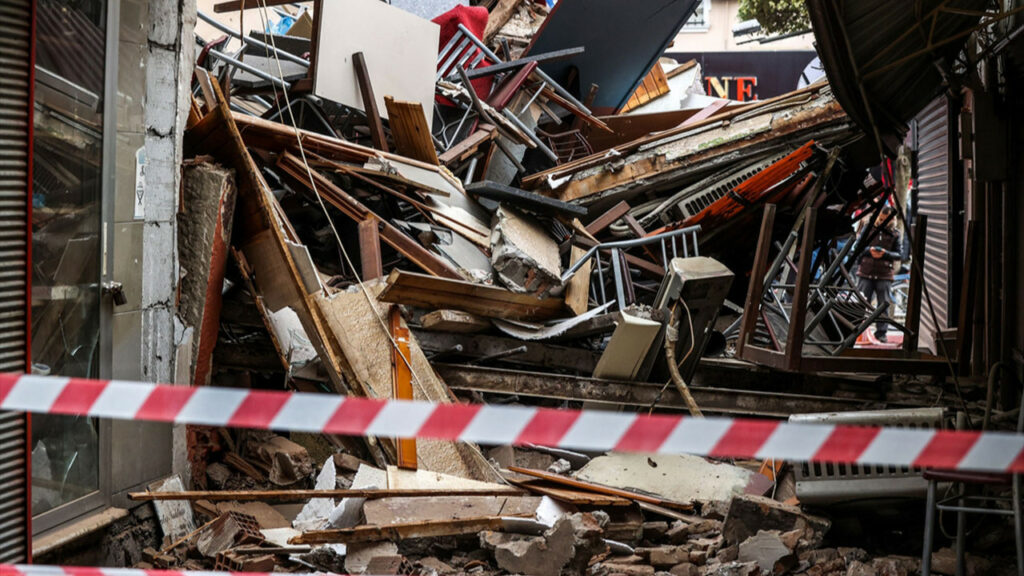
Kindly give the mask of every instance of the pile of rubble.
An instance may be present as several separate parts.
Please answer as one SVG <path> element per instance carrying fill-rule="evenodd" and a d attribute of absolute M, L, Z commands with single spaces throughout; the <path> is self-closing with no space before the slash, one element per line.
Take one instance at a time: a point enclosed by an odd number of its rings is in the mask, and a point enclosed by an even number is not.
<path fill-rule="evenodd" d="M 587 26 L 566 27 L 566 19 L 599 18 L 633 32 L 651 8 L 636 6 L 579 14 L 579 3 L 564 1 L 551 10 L 529 1 L 499 0 L 492 8 L 353 0 L 320 3 L 273 25 L 274 33 L 252 33 L 234 53 L 230 36 L 202 43 L 187 127 L 178 249 L 181 261 L 179 381 L 207 385 L 449 402 L 516 402 L 555 407 L 663 410 L 783 417 L 793 413 L 878 407 L 886 398 L 866 379 L 819 376 L 804 381 L 818 395 L 760 396 L 735 383 L 750 367 L 699 381 L 698 362 L 723 353 L 735 333 L 765 205 L 796 229 L 808 205 L 839 224 L 829 237 L 848 234 L 850 215 L 879 196 L 882 184 L 844 166 L 844 147 L 860 137 L 823 82 L 764 102 L 739 104 L 693 94 L 700 81 L 668 82 L 700 70 L 658 59 L 693 7 L 682 1 L 658 15 L 666 31 L 651 30 L 628 51 L 636 66 L 606 60 Z M 829 520 L 803 512 L 795 498 L 794 471 L 781 462 L 715 461 L 694 457 L 580 453 L 539 447 L 478 446 L 457 442 L 188 428 L 190 476 L 131 497 L 154 501 L 166 538 L 134 561 L 138 567 L 299 572 L 312 570 L 376 574 L 785 574 L 911 574 L 918 561 L 824 546 Z M 645 103 L 669 96 L 698 106 L 643 115 Z M 200 14 L 205 23 L 234 35 L 217 17 Z M 768 318 L 757 327 L 779 340 Z M 723 358 L 717 370 L 735 369 Z"/>

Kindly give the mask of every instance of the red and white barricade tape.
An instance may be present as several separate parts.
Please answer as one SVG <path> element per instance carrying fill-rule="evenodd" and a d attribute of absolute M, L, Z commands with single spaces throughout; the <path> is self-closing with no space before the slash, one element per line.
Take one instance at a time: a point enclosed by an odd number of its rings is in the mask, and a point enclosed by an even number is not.
<path fill-rule="evenodd" d="M 269 573 L 248 572 L 188 571 L 166 570 L 151 570 L 120 568 L 60 566 L 46 565 L 20 565 L 0 564 L 0 576 L 270 576 Z M 288 576 L 322 576 L 323 573 L 293 573 Z"/>
<path fill-rule="evenodd" d="M 162 385 L 147 383 L 23 375 L 0 375 L 0 410 L 233 427 L 328 433 L 344 435 L 457 440 L 486 444 L 533 444 L 579 450 L 698 454 L 707 456 L 906 466 L 1002 472 L 1024 472 L 1024 434 L 807 424 L 745 419 L 713 418 L 699 419 L 673 415 L 645 415 L 605 411 L 580 411 L 517 406 L 451 404 L 342 397 L 337 395 Z"/>

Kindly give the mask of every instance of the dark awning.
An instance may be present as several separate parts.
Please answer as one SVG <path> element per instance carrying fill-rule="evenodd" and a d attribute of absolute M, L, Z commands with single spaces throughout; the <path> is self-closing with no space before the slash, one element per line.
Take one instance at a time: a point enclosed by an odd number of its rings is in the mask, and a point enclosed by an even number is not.
<path fill-rule="evenodd" d="M 911 118 L 940 92 L 944 83 L 943 72 L 956 57 L 984 15 L 983 10 L 991 3 L 987 0 L 808 0 L 808 7 L 820 57 L 837 98 L 847 113 L 870 135 L 877 128 L 882 137 L 902 130 L 905 122 Z"/>

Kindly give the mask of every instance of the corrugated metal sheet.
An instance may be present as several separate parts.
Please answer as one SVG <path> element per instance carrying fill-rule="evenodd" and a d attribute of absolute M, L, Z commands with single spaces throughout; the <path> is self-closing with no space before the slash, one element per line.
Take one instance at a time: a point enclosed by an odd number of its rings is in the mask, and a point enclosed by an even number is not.
<path fill-rule="evenodd" d="M 28 313 L 29 202 L 31 181 L 32 105 L 32 37 L 33 9 L 31 0 L 0 0 L 0 20 L 4 25 L 0 40 L 0 372 L 21 372 L 26 368 Z M 29 557 L 27 424 L 25 415 L 0 411 L 0 544 L 0 563 L 27 562 Z"/>
<path fill-rule="evenodd" d="M 874 119 L 884 133 L 910 120 L 937 95 L 943 80 L 934 61 L 954 58 L 967 41 L 966 35 L 930 50 L 925 50 L 930 35 L 933 46 L 977 25 L 980 19 L 976 12 L 988 8 L 989 0 L 807 0 L 819 55 L 838 100 L 846 112 L 866 131 L 871 132 L 866 104 L 870 105 Z M 857 84 L 857 77 L 863 77 L 867 101 L 862 97 Z"/>
<path fill-rule="evenodd" d="M 950 283 L 952 266 L 952 220 L 950 216 L 950 173 L 949 110 L 947 100 L 944 96 L 936 99 L 926 106 L 917 117 L 918 162 L 918 213 L 929 216 L 925 245 L 925 254 L 922 267 L 926 289 L 931 299 L 940 330 L 949 328 L 951 297 Z M 937 353 L 935 342 L 936 327 L 925 304 L 922 308 L 919 346 Z"/>

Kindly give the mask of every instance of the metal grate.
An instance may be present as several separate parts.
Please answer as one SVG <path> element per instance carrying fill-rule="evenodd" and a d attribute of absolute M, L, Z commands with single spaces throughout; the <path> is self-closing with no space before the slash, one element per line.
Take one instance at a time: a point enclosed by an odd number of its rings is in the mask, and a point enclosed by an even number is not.
<path fill-rule="evenodd" d="M 0 22 L 4 22 L 4 31 L 0 38 L 0 372 L 23 372 L 26 366 L 27 354 L 29 224 L 32 100 L 32 31 L 33 9 L 32 0 L 0 0 Z M 0 412 L 0 539 L 0 563 L 28 562 L 29 556 L 27 420 L 23 414 Z"/>
<path fill-rule="evenodd" d="M 843 464 L 816 462 L 810 463 L 804 462 L 794 466 L 797 496 L 800 501 L 807 504 L 829 504 L 841 502 L 891 498 L 907 498 L 924 497 L 927 483 L 922 477 L 920 469 L 896 466 Z M 911 409 L 791 415 L 789 422 L 887 426 L 934 429 L 943 427 L 944 410 L 940 408 Z"/>

